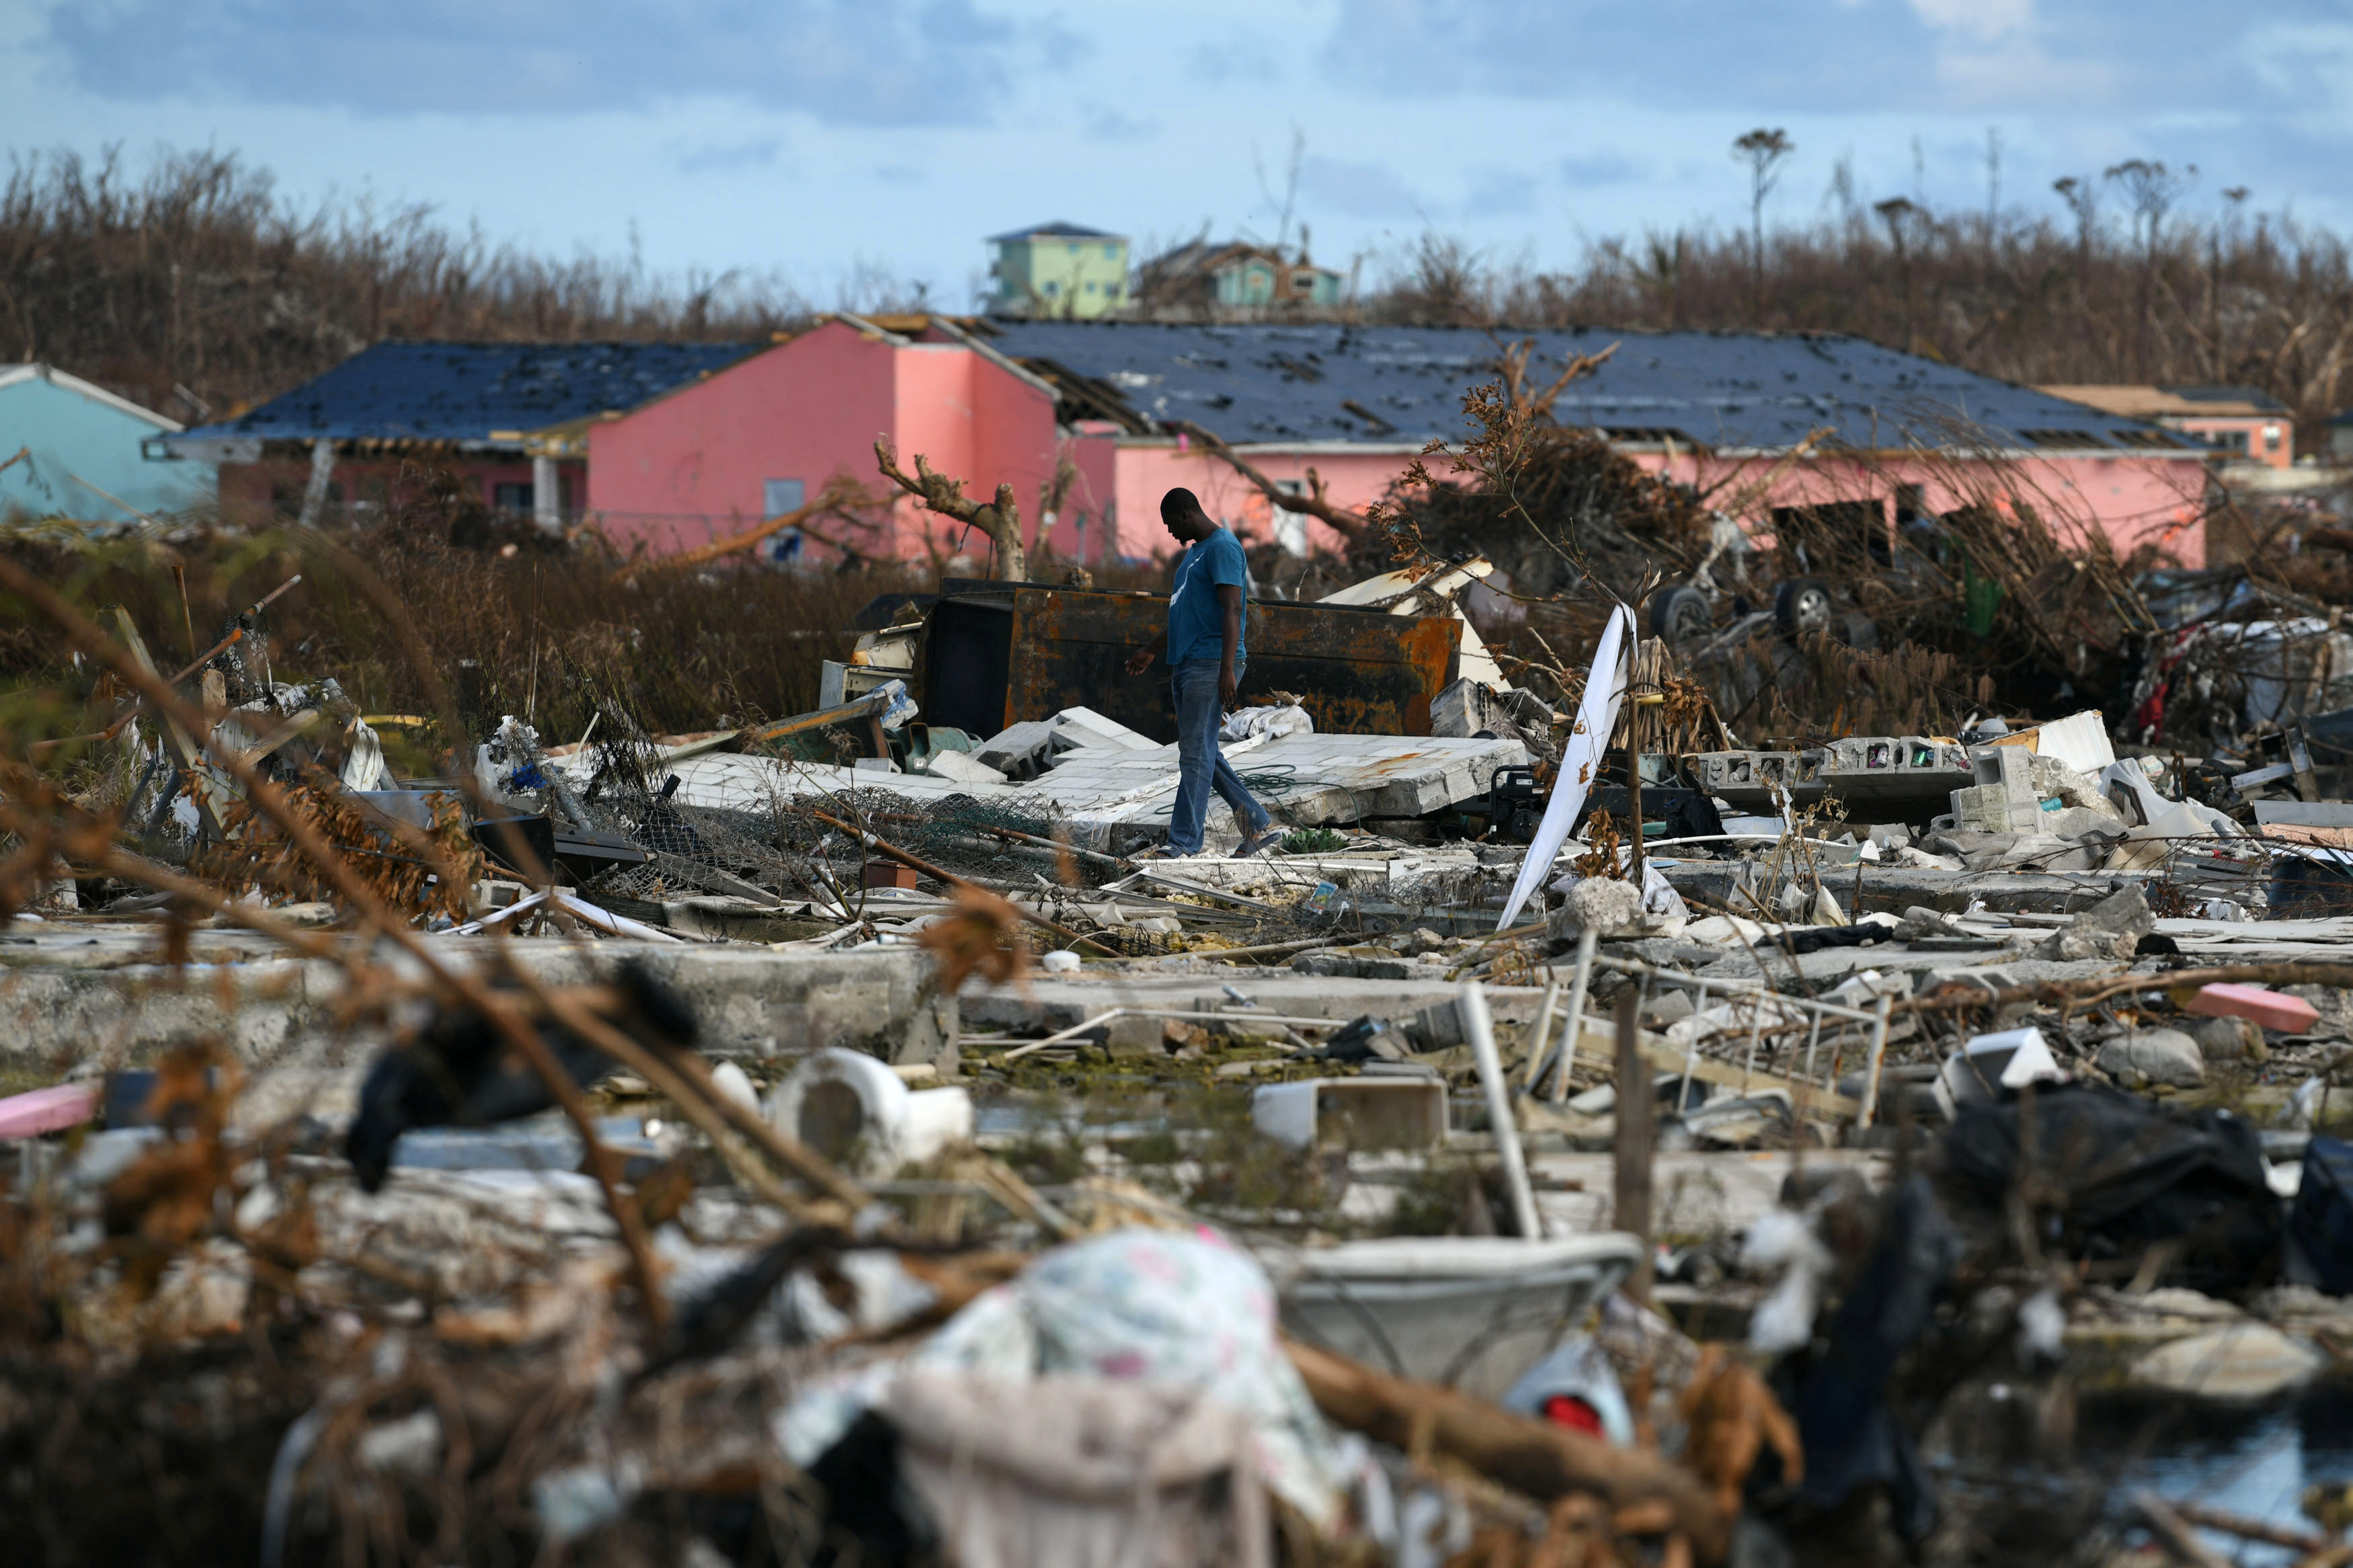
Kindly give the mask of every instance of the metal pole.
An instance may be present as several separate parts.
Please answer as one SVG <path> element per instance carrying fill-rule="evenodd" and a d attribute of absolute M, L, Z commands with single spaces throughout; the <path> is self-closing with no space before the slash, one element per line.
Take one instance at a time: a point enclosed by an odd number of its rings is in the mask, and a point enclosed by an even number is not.
<path fill-rule="evenodd" d="M 1563 1037 L 1564 1060 L 1561 1073 L 1550 1098 L 1556 1105 L 1567 1098 L 1574 1054 L 1581 1040 L 1583 1021 L 1599 933 L 1589 927 L 1580 931 Z"/>
<path fill-rule="evenodd" d="M 1640 895 L 1645 885 L 1645 863 L 1641 764 L 1641 702 L 1635 689 L 1639 640 L 1630 637 L 1627 642 L 1626 667 L 1626 742 L 1630 835 L 1630 877 Z"/>
<path fill-rule="evenodd" d="M 1543 1235 L 1514 1119 L 1510 1092 L 1494 1043 L 1490 1014 L 1481 984 L 1475 980 L 1464 981 L 1458 994 L 1458 1007 L 1465 1035 L 1473 1050 L 1485 1096 L 1515 1222 L 1522 1239 L 1541 1239 Z"/>
<path fill-rule="evenodd" d="M 1893 996 L 1883 994 L 1878 999 L 1863 1099 L 1858 1121 L 1858 1129 L 1868 1129 L 1873 1124 L 1880 1087 L 1884 1053 L 1889 1031 Z"/>
<path fill-rule="evenodd" d="M 1547 970 L 1548 981 L 1539 1005 L 1529 1043 L 1529 1062 L 1524 1092 L 1533 1093 L 1536 1090 L 1548 1062 L 1547 1038 L 1561 984 L 1556 970 Z"/>
<path fill-rule="evenodd" d="M 1640 1258 L 1626 1286 L 1630 1295 L 1647 1307 L 1651 1300 L 1653 1268 L 1651 1238 L 1654 1095 L 1650 1090 L 1650 1075 L 1640 1044 L 1636 998 L 1630 986 L 1617 997 L 1617 1085 L 1613 1227 L 1634 1237 L 1640 1245 Z"/>

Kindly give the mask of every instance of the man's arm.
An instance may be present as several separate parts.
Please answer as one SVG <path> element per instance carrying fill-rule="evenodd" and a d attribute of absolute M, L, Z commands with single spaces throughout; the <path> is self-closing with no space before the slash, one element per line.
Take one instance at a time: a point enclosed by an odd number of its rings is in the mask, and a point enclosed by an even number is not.
<path fill-rule="evenodd" d="M 1156 658 L 1165 655 L 1169 637 L 1165 629 L 1148 647 L 1139 649 L 1131 656 L 1126 664 L 1126 669 L 1132 675 L 1140 675 L 1147 669 Z"/>
<path fill-rule="evenodd" d="M 1217 587 L 1217 594 L 1223 611 L 1222 648 L 1219 690 L 1222 707 L 1229 709 L 1236 705 L 1238 699 L 1237 653 L 1240 638 L 1243 610 L 1243 594 L 1241 586 L 1221 583 Z"/>

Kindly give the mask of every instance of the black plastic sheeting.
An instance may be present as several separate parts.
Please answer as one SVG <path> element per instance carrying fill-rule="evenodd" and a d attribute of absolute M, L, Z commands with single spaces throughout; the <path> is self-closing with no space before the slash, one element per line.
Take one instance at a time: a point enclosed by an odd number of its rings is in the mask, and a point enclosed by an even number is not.
<path fill-rule="evenodd" d="M 1964 1104 L 1945 1142 L 1946 1162 L 1956 1193 L 1999 1214 L 2023 1175 L 2031 1206 L 2051 1217 L 2042 1243 L 2073 1258 L 2137 1266 L 2153 1247 L 2178 1248 L 2162 1278 L 2211 1293 L 2239 1292 L 2266 1282 L 2277 1270 L 2283 1231 L 2278 1202 L 2269 1188 L 2258 1130 L 2226 1110 L 2210 1109 L 2174 1115 L 2147 1100 L 2096 1085 L 2050 1088 L 2006 1103 Z M 2031 1160 L 2021 1155 L 2021 1132 L 2031 1139 Z"/>
<path fill-rule="evenodd" d="M 1775 1390 L 1798 1424 L 1805 1460 L 1803 1479 L 1789 1496 L 1802 1509 L 1829 1513 L 1867 1487 L 1885 1488 L 1894 1528 L 1909 1542 L 1923 1540 L 1937 1522 L 1937 1494 L 1914 1438 L 1894 1407 L 1891 1394 L 1903 1357 L 1931 1330 L 1936 1305 L 1966 1248 L 1963 1237 L 1943 1213 L 1929 1180 L 1915 1173 L 1898 1181 L 1891 1194 L 1875 1243 L 1813 1350 L 1785 1359 L 1774 1371 Z"/>
<path fill-rule="evenodd" d="M 2289 1219 L 2289 1232 L 2312 1266 L 2322 1289 L 2334 1296 L 2353 1294 L 2353 1142 L 2316 1134 L 2306 1148 L 2299 1189 Z"/>

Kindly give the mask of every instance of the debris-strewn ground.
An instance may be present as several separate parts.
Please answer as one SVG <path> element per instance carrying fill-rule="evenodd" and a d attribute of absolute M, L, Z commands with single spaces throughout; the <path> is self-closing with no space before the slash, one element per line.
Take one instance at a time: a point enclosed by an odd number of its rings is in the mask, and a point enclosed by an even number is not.
<path fill-rule="evenodd" d="M 1482 623 L 1504 678 L 1428 692 L 1432 736 L 1319 734 L 1303 693 L 1271 693 L 1229 721 L 1229 754 L 1282 829 L 1254 856 L 1220 805 L 1204 855 L 1166 855 L 1176 749 L 1079 703 L 970 735 L 923 714 L 921 603 L 850 619 L 897 578 L 611 561 L 587 542 L 450 541 L 448 517 L 338 542 L 299 533 L 21 545 L 0 556 L 0 1489 L 36 1561 L 1105 1561 L 1141 1531 L 1163 1561 L 1259 1563 L 2105 1562 L 2150 1543 L 2196 1562 L 2200 1530 L 2342 1562 L 2341 1440 L 2297 1426 L 2313 1496 L 2254 1499 L 2135 1451 L 2185 1412 L 2312 1409 L 2353 1344 L 2348 899 L 2334 576 L 2267 560 L 2190 575 L 2065 549 L 2031 517 L 1967 509 L 1872 546 L 1794 517 L 1766 552 L 1733 544 L 1708 507 L 1543 424 L 1507 387 L 1461 489 L 1400 496 L 1379 521 L 1407 626 L 1445 623 L 1481 576 L 1439 559 L 1486 552 Z"/>

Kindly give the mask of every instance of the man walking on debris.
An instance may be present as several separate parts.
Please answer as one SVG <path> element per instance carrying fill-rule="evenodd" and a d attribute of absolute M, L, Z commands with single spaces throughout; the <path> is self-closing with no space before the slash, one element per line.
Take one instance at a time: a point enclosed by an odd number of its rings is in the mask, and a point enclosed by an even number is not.
<path fill-rule="evenodd" d="M 1252 797 L 1218 747 L 1222 713 L 1237 702 L 1239 683 L 1246 664 L 1244 591 L 1248 574 L 1242 547 L 1233 534 L 1214 523 L 1190 489 L 1168 489 L 1160 503 L 1164 527 L 1179 544 L 1189 546 L 1178 561 L 1165 635 L 1128 661 L 1129 673 L 1141 675 L 1160 654 L 1169 664 L 1178 731 L 1179 783 L 1171 814 L 1167 853 L 1175 858 L 1201 851 L 1208 793 L 1213 787 L 1247 827 L 1239 855 L 1256 855 L 1278 838 L 1267 810 Z"/>

